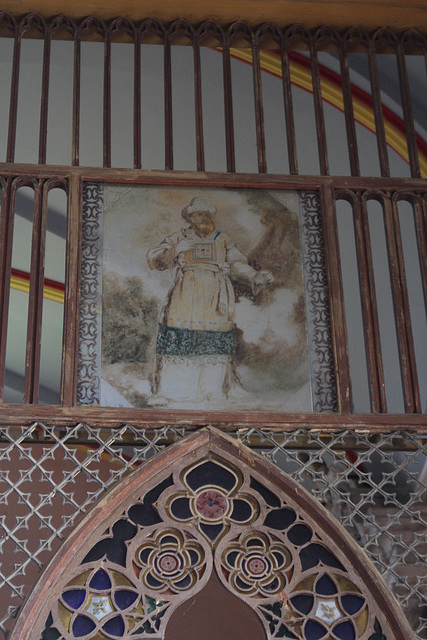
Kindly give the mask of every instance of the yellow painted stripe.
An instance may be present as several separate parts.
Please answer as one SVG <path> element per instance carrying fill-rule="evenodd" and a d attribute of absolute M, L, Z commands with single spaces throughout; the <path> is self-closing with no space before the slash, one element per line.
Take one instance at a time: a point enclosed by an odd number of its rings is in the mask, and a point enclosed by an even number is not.
<path fill-rule="evenodd" d="M 384 122 L 386 143 L 409 164 L 409 158 L 405 133 L 385 118 Z M 353 105 L 355 121 L 361 124 L 373 133 L 376 133 L 373 109 L 353 95 Z M 313 89 L 311 72 L 302 65 L 290 60 L 290 77 L 292 84 L 312 93 Z M 344 112 L 343 98 L 341 88 L 326 78 L 321 78 L 321 84 L 322 98 Z M 267 51 L 260 51 L 260 64 L 262 69 L 278 77 L 282 77 L 281 61 L 278 55 Z M 237 49 L 231 48 L 230 52 L 233 56 L 252 65 L 252 53 L 250 49 Z M 419 157 L 421 174 L 423 178 L 427 177 L 427 156 L 419 148 Z"/>
<path fill-rule="evenodd" d="M 43 291 L 43 297 L 49 300 L 63 304 L 65 295 L 63 291 L 58 290 L 51 286 L 45 284 Z M 29 293 L 29 287 L 30 289 L 29 281 L 21 277 L 12 275 L 10 284 L 11 288 L 25 293 Z"/>

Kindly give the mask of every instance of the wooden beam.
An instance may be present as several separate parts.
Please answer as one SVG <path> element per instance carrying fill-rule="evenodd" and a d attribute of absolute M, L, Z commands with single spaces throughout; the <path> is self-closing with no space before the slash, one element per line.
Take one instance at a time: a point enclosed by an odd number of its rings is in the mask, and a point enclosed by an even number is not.
<path fill-rule="evenodd" d="M 165 426 L 185 427 L 190 430 L 205 426 L 216 426 L 223 430 L 232 432 L 242 428 L 254 427 L 276 432 L 293 431 L 300 428 L 325 432 L 332 432 L 353 429 L 357 431 L 375 433 L 384 433 L 396 430 L 403 430 L 421 434 L 427 434 L 427 414 L 361 414 L 315 413 L 233 412 L 217 411 L 213 412 L 199 411 L 145 409 L 105 407 L 94 405 L 63 407 L 48 405 L 14 405 L 2 404 L 0 408 L 0 425 L 26 425 L 38 422 L 62 426 L 81 423 L 104 428 L 115 428 L 126 424 L 147 429 L 153 429 Z"/>
<path fill-rule="evenodd" d="M 243 19 L 253 26 L 266 22 L 274 22 L 281 26 L 298 22 L 304 23 L 308 27 L 314 27 L 327 23 L 341 30 L 355 24 L 370 30 L 380 26 L 387 26 L 399 30 L 415 27 L 427 31 L 427 0 L 417 0 L 406 4 L 398 0 L 348 0 L 344 2 L 337 0 L 209 0 L 199 3 L 189 0 L 126 0 L 118 5 L 114 0 L 75 0 L 71 3 L 67 0 L 3 0 L 1 9 L 16 16 L 34 11 L 45 17 L 49 17 L 62 13 L 74 18 L 80 18 L 93 14 L 108 20 L 119 15 L 134 20 L 152 17 L 165 21 L 172 21 L 179 17 L 197 23 L 209 18 L 216 18 L 224 24 Z"/>

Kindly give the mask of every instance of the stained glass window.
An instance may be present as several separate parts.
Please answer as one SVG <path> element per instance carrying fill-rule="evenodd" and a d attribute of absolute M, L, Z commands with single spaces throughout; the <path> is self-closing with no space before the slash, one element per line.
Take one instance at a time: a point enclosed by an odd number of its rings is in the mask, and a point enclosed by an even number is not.
<path fill-rule="evenodd" d="M 65 544 L 61 557 L 71 559 L 64 574 L 53 564 L 51 578 L 59 595 L 54 601 L 37 637 L 43 640 L 160 639 L 171 637 L 171 625 L 191 625 L 191 618 L 177 621 L 177 610 L 187 601 L 197 605 L 198 615 L 203 617 L 203 593 L 212 592 L 208 607 L 216 613 L 218 621 L 217 637 L 223 637 L 221 611 L 225 605 L 218 605 L 216 593 L 222 593 L 253 612 L 266 639 L 289 638 L 304 640 L 395 640 L 404 638 L 405 625 L 372 566 L 337 523 L 299 486 L 264 460 L 214 431 L 206 430 L 198 433 L 154 458 L 124 481 L 95 509 L 96 535 L 89 516 L 81 526 L 83 546 L 71 548 L 72 540 Z"/>

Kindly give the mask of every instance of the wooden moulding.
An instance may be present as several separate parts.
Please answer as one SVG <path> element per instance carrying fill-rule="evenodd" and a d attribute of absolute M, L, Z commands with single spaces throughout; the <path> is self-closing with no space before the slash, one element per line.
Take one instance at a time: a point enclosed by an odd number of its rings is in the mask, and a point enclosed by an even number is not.
<path fill-rule="evenodd" d="M 333 186 L 339 189 L 409 189 L 426 190 L 427 184 L 426 179 L 420 178 L 333 176 L 275 174 L 233 173 L 155 170 L 133 169 L 119 169 L 96 167 L 52 165 L 43 165 L 20 163 L 0 163 L 0 175 L 30 177 L 37 178 L 66 177 L 73 176 L 80 179 L 98 182 L 153 184 L 171 184 L 187 186 L 198 185 L 223 187 L 230 186 L 240 187 L 261 186 L 265 188 L 316 189 L 322 186 Z"/>
<path fill-rule="evenodd" d="M 79 240 L 81 231 L 81 181 L 74 176 L 69 179 L 67 218 L 68 216 L 66 251 L 66 306 L 67 312 L 64 316 L 62 355 L 61 388 L 61 403 L 67 405 L 73 405 L 75 401 L 77 348 L 78 343 L 77 328 L 75 320 L 78 314 L 79 302 L 79 273 L 70 266 L 80 263 L 80 244 Z"/>
<path fill-rule="evenodd" d="M 400 30 L 412 26 L 427 29 L 427 0 L 420 0 L 410 3 L 403 3 L 398 0 L 377 0 L 374 5 L 367 0 L 350 0 L 344 3 L 338 0 L 329 1 L 307 0 L 300 1 L 254 0 L 226 0 L 216 1 L 210 0 L 196 4 L 188 0 L 184 0 L 178 4 L 172 0 L 165 0 L 161 4 L 154 0 L 130 0 L 119 9 L 128 19 L 139 20 L 149 15 L 168 22 L 180 17 L 196 23 L 211 17 L 216 17 L 223 25 L 243 17 L 252 25 L 259 24 L 266 21 L 273 21 L 280 25 L 288 24 L 292 22 L 304 22 L 307 26 L 314 27 L 326 22 L 337 28 L 344 28 L 356 24 L 368 29 L 373 29 L 380 25 L 387 25 Z M 66 0 L 22 0 L 18 3 L 14 0 L 3 0 L 2 9 L 16 16 L 35 11 L 46 17 L 64 12 L 74 18 L 81 18 L 93 12 L 106 20 L 117 16 L 117 4 L 110 0 L 92 0 L 89 4 L 83 0 L 76 0 L 72 4 Z"/>
<path fill-rule="evenodd" d="M 126 424 L 147 429 L 153 429 L 165 426 L 185 427 L 191 430 L 210 425 L 219 427 L 223 430 L 233 432 L 241 429 L 254 427 L 271 431 L 288 432 L 302 428 L 315 431 L 332 432 L 353 429 L 359 432 L 384 433 L 399 429 L 421 434 L 427 434 L 427 414 L 358 414 L 318 413 L 224 412 L 188 411 L 182 410 L 132 409 L 92 406 L 18 405 L 3 404 L 0 407 L 0 425 L 25 425 L 37 422 L 59 426 L 71 425 L 80 423 L 108 428 L 115 428 Z"/>
<path fill-rule="evenodd" d="M 381 348 L 380 332 L 373 266 L 373 262 L 370 233 L 366 206 L 366 202 L 363 198 L 361 202 L 356 199 L 354 210 L 354 223 L 358 264 L 361 292 L 361 301 L 366 349 L 371 406 L 372 412 L 386 412 L 387 410 L 382 353 Z"/>
<path fill-rule="evenodd" d="M 351 413 L 353 407 L 350 368 L 343 293 L 343 286 L 341 272 L 336 216 L 334 189 L 330 186 L 321 188 L 323 229 L 325 254 L 325 262 L 327 271 L 328 283 L 329 303 L 331 318 L 333 351 L 335 359 L 337 396 L 338 411 L 343 414 Z"/>

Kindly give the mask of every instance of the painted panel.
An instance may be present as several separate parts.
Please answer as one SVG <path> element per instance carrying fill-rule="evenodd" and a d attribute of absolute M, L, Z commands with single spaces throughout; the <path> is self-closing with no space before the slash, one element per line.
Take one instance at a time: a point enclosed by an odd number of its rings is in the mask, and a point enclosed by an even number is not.
<path fill-rule="evenodd" d="M 82 263 L 78 399 L 81 404 L 146 408 L 292 412 L 335 410 L 335 397 L 326 284 L 318 193 L 259 189 L 232 189 L 168 186 L 85 184 L 83 215 Z"/>

